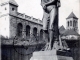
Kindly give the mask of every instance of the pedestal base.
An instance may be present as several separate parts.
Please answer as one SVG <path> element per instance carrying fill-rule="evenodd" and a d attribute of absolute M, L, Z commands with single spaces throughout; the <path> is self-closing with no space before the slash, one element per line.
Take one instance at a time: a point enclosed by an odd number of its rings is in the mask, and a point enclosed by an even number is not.
<path fill-rule="evenodd" d="M 48 51 L 44 51 L 34 52 L 33 55 L 30 60 L 73 60 L 73 58 L 72 57 L 67 55 L 67 52 L 59 51 L 55 50 L 52 50 Z"/>

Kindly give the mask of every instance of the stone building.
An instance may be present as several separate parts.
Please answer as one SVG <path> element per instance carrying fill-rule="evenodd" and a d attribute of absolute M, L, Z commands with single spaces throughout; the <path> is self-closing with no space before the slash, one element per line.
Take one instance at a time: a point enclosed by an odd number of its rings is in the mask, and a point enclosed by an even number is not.
<path fill-rule="evenodd" d="M 13 0 L 1 0 L 0 9 L 0 35 L 2 36 L 1 40 L 2 38 L 1 44 L 2 42 L 2 50 L 1 52 L 2 56 L 2 60 L 30 60 L 30 56 L 31 57 L 33 52 L 36 51 L 37 51 L 41 50 L 45 43 L 44 44 L 43 36 L 42 21 L 33 17 L 31 17 L 29 16 L 18 12 L 18 4 Z M 79 45 L 79 37 L 80 35 L 78 33 L 78 18 L 74 15 L 73 11 L 68 17 L 66 21 L 67 22 L 67 26 L 65 30 L 64 26 L 61 26 L 60 29 L 59 28 L 61 34 L 61 38 L 67 42 L 69 47 L 70 47 L 74 58 L 74 60 L 79 60 L 80 56 L 79 58 L 80 53 L 77 52 L 78 51 L 80 50 L 78 48 L 79 46 L 75 46 L 75 43 L 77 43 L 77 45 Z M 76 58 L 76 53 L 77 53 L 77 57 Z"/>
<path fill-rule="evenodd" d="M 36 51 L 41 50 L 41 49 L 44 44 L 42 43 L 43 39 L 43 32 L 42 25 L 43 27 L 42 22 L 42 21 L 33 17 L 31 17 L 29 16 L 18 12 L 18 4 L 13 0 L 1 0 L 0 9 L 1 9 L 0 12 L 1 12 L 0 15 L 0 34 L 2 37 L 1 36 L 2 50 L 1 52 L 2 56 L 2 60 L 29 60 L 33 52 L 36 50 Z"/>
<path fill-rule="evenodd" d="M 29 38 L 31 34 L 34 34 L 34 36 L 38 36 L 42 37 L 42 21 L 40 20 L 29 16 L 18 12 L 18 4 L 13 0 L 6 0 L 8 1 L 4 0 L 3 0 L 0 5 L 1 12 L 0 15 L 0 31 L 1 35 L 7 38 L 11 38 L 15 36 L 19 36 L 18 37 L 26 39 L 28 36 Z"/>
<path fill-rule="evenodd" d="M 80 36 L 78 32 L 78 19 L 72 11 L 71 13 L 66 19 L 66 30 L 63 25 L 62 27 L 61 25 L 60 29 L 59 29 L 62 36 L 62 39 L 74 40 L 78 40 Z"/>
<path fill-rule="evenodd" d="M 78 19 L 72 11 L 71 13 L 66 19 L 66 28 L 65 30 L 64 26 L 61 26 L 59 30 L 61 35 L 62 40 L 65 40 L 66 41 L 68 45 L 71 50 L 72 55 L 74 59 L 75 60 L 79 60 L 80 58 L 80 36 L 78 32 Z"/>

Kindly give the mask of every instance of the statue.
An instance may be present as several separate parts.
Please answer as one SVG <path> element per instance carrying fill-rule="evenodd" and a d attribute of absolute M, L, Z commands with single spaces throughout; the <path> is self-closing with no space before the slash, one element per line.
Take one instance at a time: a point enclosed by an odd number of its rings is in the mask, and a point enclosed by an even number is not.
<path fill-rule="evenodd" d="M 45 37 L 46 39 L 46 35 L 48 32 L 48 40 L 47 49 L 50 49 L 50 51 L 53 47 L 54 41 L 58 41 L 59 39 L 59 35 L 58 22 L 58 17 L 59 13 L 58 15 L 58 9 L 60 6 L 60 0 L 41 0 L 41 6 L 42 6 L 44 11 L 43 20 L 43 32 L 44 36 L 43 34 L 43 39 L 46 40 Z"/>
<path fill-rule="evenodd" d="M 43 8 L 44 12 L 43 21 L 43 27 L 44 33 L 42 34 L 44 34 L 43 38 L 46 40 L 47 40 L 46 37 L 47 39 L 46 35 L 48 35 L 48 40 L 46 46 L 41 50 L 45 50 L 44 51 L 34 52 L 33 55 L 30 60 L 73 60 L 73 58 L 71 56 L 71 52 L 67 50 L 67 46 L 66 48 L 67 45 L 65 41 L 61 41 L 60 34 L 59 36 L 58 22 L 58 17 L 59 13 L 58 15 L 58 9 L 60 6 L 60 1 L 58 0 L 41 0 L 41 4 Z"/>

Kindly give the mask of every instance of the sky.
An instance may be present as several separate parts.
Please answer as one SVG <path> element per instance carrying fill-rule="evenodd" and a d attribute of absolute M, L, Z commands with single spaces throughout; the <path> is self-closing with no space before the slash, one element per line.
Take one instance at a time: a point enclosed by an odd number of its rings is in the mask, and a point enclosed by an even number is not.
<path fill-rule="evenodd" d="M 80 18 L 79 18 L 80 16 L 79 12 L 80 12 L 79 6 L 80 2 L 80 0 L 60 0 L 61 2 L 61 7 L 59 9 L 59 26 L 63 26 L 62 25 L 66 28 L 66 19 L 70 14 L 72 12 L 73 10 L 73 12 L 79 19 L 78 19 L 79 23 L 78 21 L 78 27 L 80 28 L 80 24 L 79 26 L 80 22 Z M 41 4 L 40 6 L 41 0 L 15 0 L 19 6 L 18 8 L 18 12 L 23 13 L 27 14 L 25 15 L 33 16 L 35 18 L 42 20 L 43 14 L 43 10 Z M 80 29 L 79 29 L 79 30 L 80 30 Z"/>
<path fill-rule="evenodd" d="M 26 15 L 33 16 L 35 18 L 42 20 L 42 17 L 43 17 L 43 9 L 42 9 L 42 6 L 40 4 L 41 3 L 41 0 L 24 0 L 24 1 L 23 0 L 15 0 L 18 3 L 19 7 L 18 7 L 18 12 L 20 12 L 20 13 L 25 13 Z M 61 1 L 61 7 L 59 8 L 59 26 L 62 26 L 63 25 L 66 28 L 66 18 L 70 15 L 71 12 L 73 12 L 79 18 L 80 17 L 80 14 L 79 13 L 80 11 L 79 11 L 79 3 L 80 3 L 80 0 L 60 0 Z M 80 25 L 79 25 L 80 23 L 79 22 L 80 22 L 80 19 L 77 20 L 79 21 L 78 23 L 78 27 L 80 28 Z M 80 29 L 79 29 L 80 30 Z"/>

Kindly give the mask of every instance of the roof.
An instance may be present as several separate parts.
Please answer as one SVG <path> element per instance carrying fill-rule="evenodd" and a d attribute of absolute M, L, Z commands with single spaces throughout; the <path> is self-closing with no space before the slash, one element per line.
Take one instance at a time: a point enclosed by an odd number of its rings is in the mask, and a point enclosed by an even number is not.
<path fill-rule="evenodd" d="M 59 28 L 59 31 L 62 35 L 64 33 L 65 29 L 63 25 Z"/>
<path fill-rule="evenodd" d="M 71 13 L 67 18 L 67 19 L 72 18 L 78 19 L 72 11 Z"/>
<path fill-rule="evenodd" d="M 18 6 L 18 5 L 15 0 L 9 0 L 9 3 L 13 4 L 17 6 Z"/>
<path fill-rule="evenodd" d="M 2 5 L 4 3 L 10 3 L 16 6 L 18 6 L 18 5 L 15 0 L 3 0 L 1 1 Z"/>
<path fill-rule="evenodd" d="M 67 35 L 74 35 L 79 36 L 79 34 L 73 29 L 69 29 L 71 30 L 64 30 L 66 31 L 62 34 L 66 36 Z"/>

